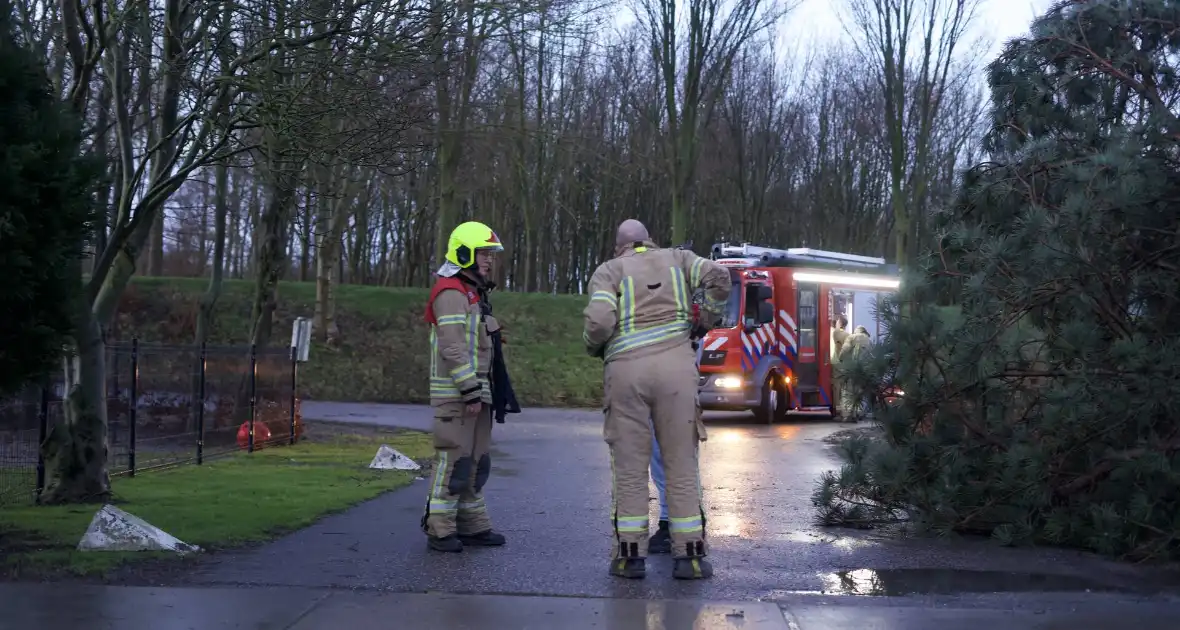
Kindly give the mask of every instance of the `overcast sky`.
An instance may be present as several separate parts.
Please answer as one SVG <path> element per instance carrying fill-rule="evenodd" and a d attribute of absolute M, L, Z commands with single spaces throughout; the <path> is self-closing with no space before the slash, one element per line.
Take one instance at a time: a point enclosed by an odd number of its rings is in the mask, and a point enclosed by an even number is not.
<path fill-rule="evenodd" d="M 845 36 L 840 16 L 844 5 L 843 0 L 803 0 L 801 5 L 788 16 L 780 32 L 781 41 L 828 43 Z M 976 19 L 976 28 L 987 32 L 995 42 L 992 56 L 998 53 L 1004 41 L 1026 33 L 1033 18 L 1042 13 L 1050 6 L 1052 0 L 982 0 Z"/>

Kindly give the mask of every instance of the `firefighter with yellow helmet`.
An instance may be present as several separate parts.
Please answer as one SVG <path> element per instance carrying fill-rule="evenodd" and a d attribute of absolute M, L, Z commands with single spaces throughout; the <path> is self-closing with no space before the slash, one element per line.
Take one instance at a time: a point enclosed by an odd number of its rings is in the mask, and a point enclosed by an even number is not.
<path fill-rule="evenodd" d="M 482 490 L 490 475 L 491 465 L 489 451 L 494 410 L 497 414 L 496 422 L 503 422 L 503 413 L 519 412 L 499 354 L 500 326 L 492 315 L 487 293 L 495 286 L 489 276 L 494 254 L 504 249 L 494 230 L 482 223 L 471 221 L 457 226 L 450 235 L 444 263 L 440 268 L 425 309 L 425 320 L 430 326 L 431 363 L 430 374 L 430 398 L 434 413 L 433 434 L 436 462 L 422 525 L 431 549 L 444 552 L 461 552 L 465 545 L 496 546 L 505 544 L 505 537 L 492 529 Z M 508 388 L 510 402 L 495 401 L 495 381 Z"/>
<path fill-rule="evenodd" d="M 615 537 L 609 573 L 623 578 L 644 578 L 649 540 L 648 467 L 652 452 L 652 425 L 665 467 L 669 527 L 674 561 L 673 576 L 678 579 L 698 579 L 711 577 L 712 568 L 706 557 L 705 520 L 699 476 L 698 445 L 702 437 L 697 396 L 698 374 L 691 339 L 719 319 L 732 288 L 728 269 L 686 250 L 657 248 L 641 222 L 627 219 L 617 229 L 615 257 L 596 268 L 589 285 L 590 300 L 584 312 L 584 338 L 588 352 L 604 359 L 604 437 L 610 448 L 612 468 L 612 524 Z M 692 297 L 699 288 L 705 292 L 700 317 L 694 319 Z"/>

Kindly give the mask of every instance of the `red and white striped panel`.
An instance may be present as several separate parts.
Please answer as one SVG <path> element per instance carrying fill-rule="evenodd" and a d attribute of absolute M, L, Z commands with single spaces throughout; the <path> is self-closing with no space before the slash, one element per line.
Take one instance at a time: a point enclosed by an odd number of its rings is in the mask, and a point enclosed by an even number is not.
<path fill-rule="evenodd" d="M 728 340 L 728 336 L 720 336 L 716 338 L 705 347 L 704 350 L 709 351 L 713 351 L 720 350 L 725 344 Z"/>
<path fill-rule="evenodd" d="M 779 350 L 785 354 L 795 354 L 797 353 L 797 327 L 796 323 L 786 310 L 778 310 L 777 333 L 779 337 Z M 789 344 L 790 349 L 789 353 L 787 349 Z"/>

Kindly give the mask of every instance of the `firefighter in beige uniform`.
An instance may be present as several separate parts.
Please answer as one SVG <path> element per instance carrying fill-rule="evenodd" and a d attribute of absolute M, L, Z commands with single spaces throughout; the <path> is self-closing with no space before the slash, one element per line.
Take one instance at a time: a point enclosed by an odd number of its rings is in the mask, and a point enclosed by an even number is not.
<path fill-rule="evenodd" d="M 832 324 L 829 346 L 830 350 L 830 363 L 834 366 L 839 364 L 842 349 L 850 333 L 846 332 L 847 321 L 842 315 L 831 322 Z M 832 392 L 831 403 L 834 417 L 838 417 L 844 412 L 843 399 L 843 378 L 836 375 L 836 370 L 832 370 Z"/>
<path fill-rule="evenodd" d="M 491 252 L 503 251 L 495 232 L 482 223 L 468 222 L 457 227 L 449 238 L 446 262 L 441 268 L 427 304 L 425 318 L 431 326 L 430 398 L 434 413 L 433 438 L 436 460 L 427 507 L 422 523 L 431 550 L 459 553 L 465 545 L 495 546 L 505 544 L 505 537 L 492 530 L 481 491 L 490 474 L 489 450 L 492 426 L 491 408 L 492 396 L 488 375 L 491 366 L 492 347 L 489 335 L 500 328 L 493 318 L 481 316 L 480 292 L 486 288 Z"/>
<path fill-rule="evenodd" d="M 839 360 L 841 364 L 849 365 L 855 362 L 860 356 L 863 350 L 871 346 L 871 340 L 864 326 L 857 326 L 852 334 L 847 336 L 840 350 Z M 856 421 L 861 414 L 861 399 L 850 385 L 850 383 L 844 382 L 841 388 L 841 397 L 840 401 L 843 419 Z"/>
<path fill-rule="evenodd" d="M 609 573 L 626 578 L 644 578 L 649 529 L 648 506 L 648 466 L 651 456 L 653 424 L 666 472 L 666 489 L 675 578 L 683 579 L 708 578 L 713 570 L 706 560 L 705 517 L 701 502 L 698 460 L 699 423 L 695 355 L 689 340 L 693 329 L 691 296 L 699 286 L 706 290 L 700 321 L 709 324 L 718 320 L 731 289 L 729 271 L 686 250 L 656 248 L 641 222 L 629 220 L 620 225 L 616 240 L 615 258 L 598 266 L 589 283 L 590 301 L 584 312 L 584 339 L 590 354 L 604 358 L 604 437 L 611 450 L 613 485 L 612 521 L 616 537 Z"/>

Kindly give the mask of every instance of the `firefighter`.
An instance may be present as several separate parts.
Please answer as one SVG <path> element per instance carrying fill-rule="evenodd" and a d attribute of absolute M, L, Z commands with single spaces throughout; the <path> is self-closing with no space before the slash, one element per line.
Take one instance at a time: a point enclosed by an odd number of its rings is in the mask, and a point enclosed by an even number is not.
<path fill-rule="evenodd" d="M 864 326 L 857 326 L 852 334 L 848 335 L 841 347 L 839 361 L 843 364 L 851 364 L 860 356 L 861 352 L 871 344 L 871 340 Z M 854 388 L 846 382 L 842 384 L 840 402 L 842 414 L 846 419 L 855 421 L 860 412 L 859 397 L 853 393 Z"/>
<path fill-rule="evenodd" d="M 497 546 L 505 544 L 505 537 L 492 529 L 481 490 L 490 476 L 489 450 L 492 424 L 492 390 L 488 379 L 493 357 L 492 333 L 499 333 L 500 326 L 490 314 L 490 305 L 486 305 L 491 266 L 495 253 L 503 250 L 500 240 L 488 226 L 478 222 L 467 222 L 456 227 L 449 237 L 445 259 L 426 305 L 425 319 L 430 325 L 431 362 L 430 397 L 434 413 L 433 434 L 436 462 L 422 525 L 431 549 L 444 552 L 461 552 L 465 545 Z"/>
<path fill-rule="evenodd" d="M 604 359 L 604 438 L 610 448 L 612 464 L 612 523 L 615 537 L 609 571 L 613 575 L 628 578 L 644 578 L 646 571 L 645 560 L 648 550 L 648 468 L 651 456 L 653 424 L 665 473 L 674 576 L 679 579 L 709 578 L 714 571 L 708 561 L 698 462 L 698 445 L 702 435 L 697 396 L 697 373 L 690 337 L 719 320 L 732 287 L 727 269 L 684 249 L 657 248 L 642 223 L 629 219 L 620 225 L 616 238 L 615 258 L 597 267 L 589 283 L 590 300 L 584 312 L 584 339 L 589 353 Z M 699 286 L 706 289 L 699 321 L 693 321 L 692 295 Z"/>
<path fill-rule="evenodd" d="M 830 361 L 833 366 L 838 365 L 842 349 L 849 335 L 846 331 L 847 321 L 844 316 L 839 316 L 832 323 L 830 338 Z M 843 410 L 843 401 L 842 394 L 844 387 L 843 378 L 837 377 L 833 369 L 832 378 L 832 396 L 831 400 L 834 417 L 839 417 Z"/>

